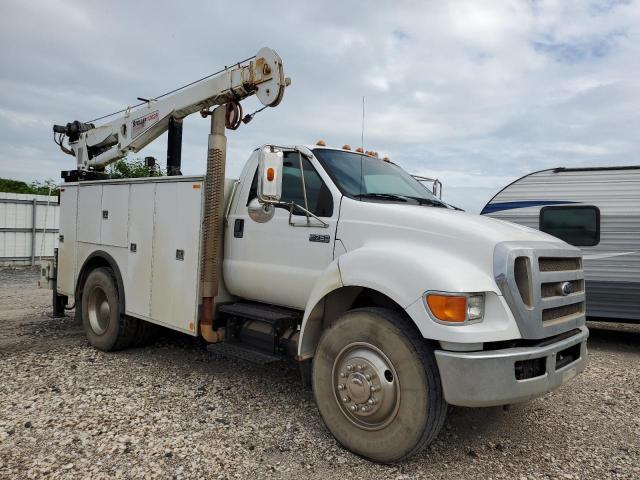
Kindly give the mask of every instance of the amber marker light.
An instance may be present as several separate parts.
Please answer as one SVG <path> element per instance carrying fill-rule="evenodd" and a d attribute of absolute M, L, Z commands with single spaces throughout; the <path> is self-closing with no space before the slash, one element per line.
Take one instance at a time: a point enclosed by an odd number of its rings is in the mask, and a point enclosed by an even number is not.
<path fill-rule="evenodd" d="M 270 182 L 274 180 L 275 176 L 275 171 L 273 167 L 269 167 L 267 170 L 267 180 Z"/>
<path fill-rule="evenodd" d="M 439 320 L 443 322 L 462 323 L 466 320 L 467 306 L 467 298 L 464 296 L 458 296 L 435 294 L 427 294 L 426 299 L 429 309 L 434 316 Z"/>
<path fill-rule="evenodd" d="M 317 146 L 324 146 L 322 147 L 326 146 L 326 142 L 323 140 L 318 140 L 316 143 Z"/>

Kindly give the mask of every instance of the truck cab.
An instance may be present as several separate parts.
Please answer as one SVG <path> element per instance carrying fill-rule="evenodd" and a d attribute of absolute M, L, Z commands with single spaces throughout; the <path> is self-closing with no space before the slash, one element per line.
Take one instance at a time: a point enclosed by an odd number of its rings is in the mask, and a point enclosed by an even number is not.
<path fill-rule="evenodd" d="M 259 153 L 253 155 L 242 174 L 241 186 L 230 209 L 229 225 L 245 225 L 240 239 L 236 227 L 227 229 L 225 241 L 224 279 L 231 293 L 243 298 L 305 310 L 298 347 L 298 359 L 318 358 L 321 339 L 340 317 L 354 308 L 378 308 L 399 314 L 409 325 L 419 340 L 427 342 L 432 348 L 443 396 L 448 403 L 471 407 L 507 404 L 527 400 L 556 388 L 585 368 L 587 330 L 585 326 L 582 262 L 579 250 L 543 233 L 505 222 L 489 220 L 447 206 L 395 164 L 381 160 L 375 156 L 319 146 L 299 146 L 283 152 L 282 201 L 305 206 L 317 219 L 306 214 L 303 209 L 276 207 L 271 220 L 265 223 L 253 222 L 248 208 L 258 195 Z M 357 407 L 351 416 L 366 423 L 370 413 L 361 413 L 363 405 L 347 395 L 338 400 L 342 411 Z M 334 394 L 340 398 L 340 374 L 335 372 L 341 361 L 332 359 Z M 319 403 L 325 422 L 335 412 Z M 370 353 L 381 366 L 386 355 Z"/>

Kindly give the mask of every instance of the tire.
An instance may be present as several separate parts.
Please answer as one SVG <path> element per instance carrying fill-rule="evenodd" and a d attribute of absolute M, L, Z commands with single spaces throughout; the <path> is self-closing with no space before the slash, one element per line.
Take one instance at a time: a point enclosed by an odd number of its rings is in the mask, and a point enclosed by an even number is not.
<path fill-rule="evenodd" d="M 352 452 L 376 462 L 387 463 L 399 461 L 419 451 L 435 439 L 445 420 L 447 405 L 444 399 L 439 375 L 432 348 L 420 335 L 418 331 L 399 314 L 391 310 L 380 308 L 363 308 L 347 312 L 322 334 L 313 362 L 312 382 L 316 402 L 324 423 L 340 444 Z"/>
<path fill-rule="evenodd" d="M 113 351 L 126 348 L 132 344 L 138 327 L 138 320 L 121 314 L 118 291 L 112 270 L 108 268 L 96 268 L 89 273 L 83 287 L 80 307 L 83 327 L 89 343 L 96 348 L 103 351 Z"/>

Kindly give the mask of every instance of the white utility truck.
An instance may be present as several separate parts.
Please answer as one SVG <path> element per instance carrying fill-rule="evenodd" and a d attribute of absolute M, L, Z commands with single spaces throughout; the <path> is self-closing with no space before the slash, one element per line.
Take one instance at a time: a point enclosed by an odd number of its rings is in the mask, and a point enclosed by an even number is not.
<path fill-rule="evenodd" d="M 393 462 L 413 454 L 435 439 L 444 421 L 448 404 L 476 407 L 522 402 L 553 390 L 583 371 L 586 361 L 585 296 L 581 254 L 578 249 L 539 231 L 453 209 L 400 167 L 372 152 L 314 145 L 263 145 L 252 152 L 239 178 L 225 180 L 226 128 L 238 128 L 242 116 L 239 101 L 255 94 L 264 106 L 276 107 L 290 82 L 284 75 L 282 62 L 274 51 L 264 48 L 254 57 L 172 93 L 119 112 L 112 121 L 101 126 L 77 122 L 54 127 L 60 147 L 77 158 L 77 170 L 63 172 L 59 248 L 52 272 L 55 311 L 74 304 L 91 344 L 105 352 L 125 348 L 140 340 L 151 323 L 204 338 L 213 352 L 265 363 L 291 357 L 309 374 L 321 417 L 338 441 L 353 452 L 379 462 Z M 120 180 L 104 179 L 103 167 L 131 152 L 136 152 L 168 129 L 168 176 Z M 211 119 L 206 176 L 180 176 L 181 121 L 185 116 L 199 111 Z"/>

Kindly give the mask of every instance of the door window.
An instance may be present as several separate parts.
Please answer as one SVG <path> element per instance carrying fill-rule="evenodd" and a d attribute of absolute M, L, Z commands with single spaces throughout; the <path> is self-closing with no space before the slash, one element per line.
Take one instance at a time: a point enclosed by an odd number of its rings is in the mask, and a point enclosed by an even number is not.
<path fill-rule="evenodd" d="M 331 217 L 333 213 L 333 199 L 330 191 L 307 157 L 301 155 L 303 171 L 300 167 L 300 158 L 298 152 L 284 152 L 281 202 L 292 203 L 305 208 L 305 189 L 309 212 L 319 217 Z M 257 196 L 257 185 L 258 175 L 256 170 L 249 195 L 249 201 Z M 292 214 L 304 216 L 304 211 L 295 207 Z M 304 172 L 304 190 L 301 177 Z M 288 208 L 283 205 L 278 208 Z"/>
<path fill-rule="evenodd" d="M 541 209 L 539 224 L 540 230 L 575 246 L 594 246 L 598 244 L 600 240 L 600 212 L 598 208 L 594 206 L 549 206 Z"/>

